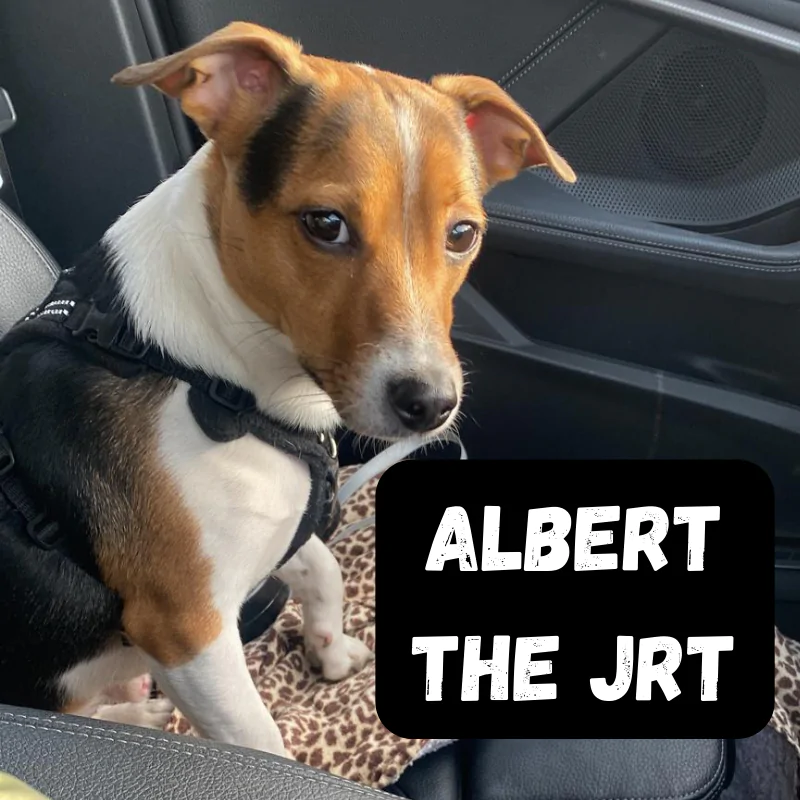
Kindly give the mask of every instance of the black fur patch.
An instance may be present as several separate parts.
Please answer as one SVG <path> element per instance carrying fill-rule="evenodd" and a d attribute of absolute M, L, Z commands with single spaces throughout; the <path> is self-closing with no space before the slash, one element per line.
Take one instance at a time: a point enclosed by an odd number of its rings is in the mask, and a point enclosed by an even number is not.
<path fill-rule="evenodd" d="M 353 102 L 339 104 L 333 108 L 322 123 L 314 142 L 315 151 L 321 156 L 336 151 L 351 130 L 352 120 L 358 111 Z"/>
<path fill-rule="evenodd" d="M 96 577 L 86 498 L 101 490 L 94 483 L 89 459 L 101 455 L 105 438 L 114 433 L 103 424 L 88 424 L 81 406 L 94 389 L 91 370 L 61 344 L 30 341 L 18 346 L 0 363 L 0 380 L 4 388 L 0 401 L 0 413 L 17 460 L 15 472 L 38 508 L 47 509 L 49 517 L 58 521 L 66 553 L 54 550 L 46 551 L 33 544 L 25 533 L 24 522 L 18 513 L 0 501 L 0 603 L 4 609 L 0 624 L 0 701 L 7 703 L 57 711 L 63 701 L 55 678 L 74 665 L 98 654 L 121 629 L 122 601 Z"/>
<path fill-rule="evenodd" d="M 250 140 L 242 166 L 240 189 L 247 204 L 254 209 L 261 206 L 277 193 L 280 188 L 287 169 L 291 164 L 299 135 L 314 103 L 313 89 L 308 86 L 296 86 L 289 91 L 272 116 L 263 123 Z"/>
<path fill-rule="evenodd" d="M 90 359 L 83 348 L 55 341 L 35 322 L 10 331 L 0 342 L 0 418 L 16 460 L 15 473 L 36 507 L 48 511 L 48 517 L 57 521 L 63 538 L 58 550 L 42 550 L 27 536 L 21 515 L 0 498 L 0 702 L 57 711 L 64 701 L 57 679 L 69 668 L 96 655 L 118 638 L 122 627 L 122 599 L 99 580 L 92 520 L 104 514 L 101 507 L 111 494 L 123 497 L 130 480 L 130 466 L 108 446 L 119 437 L 113 392 L 114 388 L 126 398 L 148 391 L 147 378 L 124 381 L 110 376 Z M 117 286 L 102 246 L 91 251 L 69 274 L 75 285 L 98 299 L 100 306 L 118 303 Z M 104 535 L 121 535 L 115 529 Z M 48 298 L 57 299 L 58 289 Z"/>

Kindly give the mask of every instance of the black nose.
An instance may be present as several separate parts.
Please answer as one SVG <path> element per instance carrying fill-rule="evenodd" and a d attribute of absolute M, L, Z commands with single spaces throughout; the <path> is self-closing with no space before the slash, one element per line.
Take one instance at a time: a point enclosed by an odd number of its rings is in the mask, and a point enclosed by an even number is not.
<path fill-rule="evenodd" d="M 425 432 L 433 430 L 446 422 L 456 406 L 457 398 L 452 390 L 444 392 L 429 384 L 414 378 L 406 378 L 392 383 L 388 390 L 389 401 L 394 411 L 404 426 L 415 432 Z"/>

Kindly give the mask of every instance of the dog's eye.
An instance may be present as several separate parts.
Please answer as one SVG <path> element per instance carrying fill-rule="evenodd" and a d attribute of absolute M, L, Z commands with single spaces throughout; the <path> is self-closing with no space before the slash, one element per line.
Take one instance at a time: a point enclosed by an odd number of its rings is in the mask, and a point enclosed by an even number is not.
<path fill-rule="evenodd" d="M 344 245 L 349 243 L 351 239 L 348 227 L 342 215 L 333 210 L 314 210 L 302 212 L 301 221 L 308 235 L 316 241 L 325 245 Z"/>
<path fill-rule="evenodd" d="M 473 223 L 465 221 L 461 221 L 454 225 L 448 233 L 446 244 L 448 250 L 456 254 L 465 254 L 474 248 L 479 239 L 477 226 Z"/>

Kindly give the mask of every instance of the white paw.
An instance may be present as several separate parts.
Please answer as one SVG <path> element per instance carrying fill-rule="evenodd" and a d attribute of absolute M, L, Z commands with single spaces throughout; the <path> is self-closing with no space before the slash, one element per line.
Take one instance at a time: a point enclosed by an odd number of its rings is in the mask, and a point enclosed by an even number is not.
<path fill-rule="evenodd" d="M 158 698 L 135 702 L 130 702 L 113 705 L 101 706 L 93 716 L 96 719 L 154 729 L 163 729 L 169 720 L 174 709 L 174 704 L 166 698 Z"/>
<path fill-rule="evenodd" d="M 111 704 L 130 702 L 133 703 L 142 702 L 150 698 L 153 684 L 150 676 L 146 674 L 137 677 L 125 683 L 115 684 L 107 687 L 103 694 L 103 700 Z"/>
<path fill-rule="evenodd" d="M 147 700 L 142 703 L 135 703 L 134 707 L 140 715 L 140 720 L 139 724 L 144 727 L 162 729 L 169 721 L 175 709 L 174 703 L 167 698 L 156 698 Z"/>
<path fill-rule="evenodd" d="M 319 641 L 320 637 L 313 637 L 314 643 L 307 640 L 306 644 L 309 661 L 315 666 L 321 668 L 323 675 L 326 680 L 334 682 L 339 681 L 359 671 L 370 661 L 375 657 L 372 651 L 358 639 L 347 635 L 342 635 L 325 646 L 325 640 Z"/>

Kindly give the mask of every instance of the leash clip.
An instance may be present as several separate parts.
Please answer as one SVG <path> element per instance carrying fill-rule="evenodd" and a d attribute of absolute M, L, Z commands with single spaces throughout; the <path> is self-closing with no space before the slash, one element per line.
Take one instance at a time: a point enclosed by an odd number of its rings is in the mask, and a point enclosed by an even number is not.
<path fill-rule="evenodd" d="M 338 457 L 338 450 L 335 438 L 332 434 L 321 432 L 319 436 L 320 443 L 327 446 L 330 457 L 335 461 Z"/>

